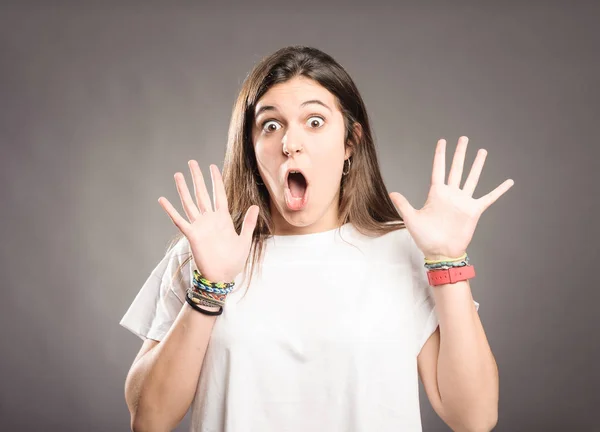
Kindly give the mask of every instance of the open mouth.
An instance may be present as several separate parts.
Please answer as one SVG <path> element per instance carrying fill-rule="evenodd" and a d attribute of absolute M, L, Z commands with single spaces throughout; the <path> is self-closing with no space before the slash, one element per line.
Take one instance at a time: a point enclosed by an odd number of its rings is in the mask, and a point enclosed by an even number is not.
<path fill-rule="evenodd" d="M 297 199 L 303 197 L 306 191 L 307 187 L 307 183 L 306 179 L 303 174 L 297 171 L 291 171 L 288 176 L 287 182 L 290 190 L 292 197 Z"/>
<path fill-rule="evenodd" d="M 305 176 L 300 171 L 292 170 L 288 173 L 287 182 L 287 186 L 285 189 L 285 200 L 289 209 L 294 211 L 301 210 L 305 207 L 308 197 L 308 182 Z"/>

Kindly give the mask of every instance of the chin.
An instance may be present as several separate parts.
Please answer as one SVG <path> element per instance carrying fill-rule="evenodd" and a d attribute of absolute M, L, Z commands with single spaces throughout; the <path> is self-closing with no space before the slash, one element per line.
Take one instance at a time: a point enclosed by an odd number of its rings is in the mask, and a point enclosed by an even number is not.
<path fill-rule="evenodd" d="M 287 210 L 283 215 L 283 219 L 290 225 L 297 227 L 307 227 L 317 222 L 318 218 L 313 217 L 305 212 L 294 212 Z"/>
<path fill-rule="evenodd" d="M 307 229 L 305 229 L 320 223 L 328 214 L 331 206 L 340 196 L 334 192 L 331 200 L 323 200 L 323 194 L 313 194 L 310 185 L 307 189 L 305 205 L 299 210 L 293 210 L 288 204 L 285 194 L 278 199 L 272 211 L 276 211 L 277 213 L 275 224 L 280 223 L 276 230 L 284 233 L 297 228 L 300 234 Z M 274 199 L 270 202 L 274 203 Z"/>

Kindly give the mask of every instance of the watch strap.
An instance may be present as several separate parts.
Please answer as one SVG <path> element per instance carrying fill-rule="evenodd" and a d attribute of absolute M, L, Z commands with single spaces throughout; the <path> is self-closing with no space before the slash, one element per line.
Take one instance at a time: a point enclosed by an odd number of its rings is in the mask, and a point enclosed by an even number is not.
<path fill-rule="evenodd" d="M 445 284 L 452 284 L 461 281 L 470 279 L 475 277 L 475 273 L 474 266 L 470 265 L 465 266 L 446 269 L 441 269 L 429 271 L 427 272 L 429 284 L 433 286 Z"/>

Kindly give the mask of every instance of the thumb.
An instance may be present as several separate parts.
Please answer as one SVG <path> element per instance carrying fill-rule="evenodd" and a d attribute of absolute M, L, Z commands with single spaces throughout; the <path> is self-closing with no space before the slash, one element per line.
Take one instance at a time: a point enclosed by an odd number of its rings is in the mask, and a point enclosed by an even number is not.
<path fill-rule="evenodd" d="M 257 205 L 253 205 L 247 210 L 242 226 L 241 235 L 247 243 L 250 243 L 252 239 L 252 236 L 257 224 L 257 221 L 260 209 Z"/>
<path fill-rule="evenodd" d="M 393 192 L 389 194 L 389 195 L 395 206 L 403 220 L 407 217 L 410 218 L 411 215 L 415 210 L 410 204 L 406 198 L 401 194 L 397 192 Z"/>

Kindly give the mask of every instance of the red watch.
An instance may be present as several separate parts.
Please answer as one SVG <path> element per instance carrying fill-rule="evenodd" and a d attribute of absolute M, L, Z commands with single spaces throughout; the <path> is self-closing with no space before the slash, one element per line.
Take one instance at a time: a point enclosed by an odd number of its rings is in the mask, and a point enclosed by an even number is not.
<path fill-rule="evenodd" d="M 475 277 L 475 271 L 473 265 L 466 265 L 468 266 L 455 267 L 448 269 L 441 269 L 431 270 L 427 272 L 429 283 L 432 286 L 455 283 L 459 281 L 467 280 Z"/>

